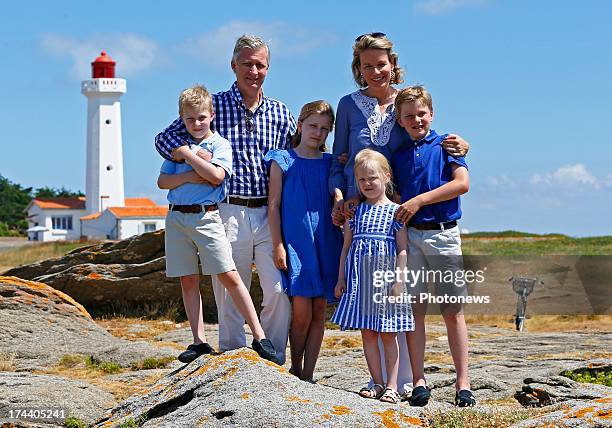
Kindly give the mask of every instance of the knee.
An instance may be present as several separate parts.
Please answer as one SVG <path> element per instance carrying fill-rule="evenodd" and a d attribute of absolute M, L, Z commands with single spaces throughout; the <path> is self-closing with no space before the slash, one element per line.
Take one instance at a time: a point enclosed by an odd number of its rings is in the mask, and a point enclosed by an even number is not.
<path fill-rule="evenodd" d="M 465 322 L 464 320 L 464 316 L 462 312 L 456 309 L 452 308 L 447 308 L 444 310 L 442 310 L 442 315 L 444 320 L 447 325 L 458 325 Z"/>
<path fill-rule="evenodd" d="M 395 342 L 397 338 L 397 333 L 381 333 L 380 335 L 382 343 L 386 345 L 391 344 Z"/>

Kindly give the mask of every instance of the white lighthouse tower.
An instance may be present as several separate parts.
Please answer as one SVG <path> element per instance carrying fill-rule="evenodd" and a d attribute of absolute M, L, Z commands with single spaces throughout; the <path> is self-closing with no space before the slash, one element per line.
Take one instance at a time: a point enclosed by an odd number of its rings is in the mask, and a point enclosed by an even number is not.
<path fill-rule="evenodd" d="M 88 99 L 87 126 L 86 198 L 86 210 L 88 214 L 104 211 L 108 207 L 125 207 L 122 147 L 120 98 L 126 91 L 126 79 L 115 78 L 115 63 L 103 50 L 100 55 L 92 64 L 92 78 L 82 82 L 81 91 Z"/>

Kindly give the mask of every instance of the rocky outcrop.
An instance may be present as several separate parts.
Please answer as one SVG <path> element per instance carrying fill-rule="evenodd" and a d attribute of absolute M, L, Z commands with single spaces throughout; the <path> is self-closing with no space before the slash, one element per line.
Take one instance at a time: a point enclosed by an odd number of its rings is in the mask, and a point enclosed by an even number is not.
<path fill-rule="evenodd" d="M 42 283 L 26 281 L 16 277 L 0 277 L 0 342 L 4 353 L 14 355 L 15 370 L 30 370 L 57 365 L 63 356 L 79 354 L 91 356 L 100 361 L 114 362 L 125 368 L 148 357 L 158 358 L 177 354 L 174 350 L 156 348 L 145 342 L 132 342 L 116 338 L 97 325 L 83 306 L 64 293 Z"/>
<path fill-rule="evenodd" d="M 43 261 L 10 269 L 4 274 L 44 283 L 71 296 L 85 307 L 93 316 L 123 314 L 152 316 L 173 313 L 184 314 L 180 284 L 177 278 L 167 278 L 165 273 L 164 230 L 135 236 L 119 242 L 110 242 L 79 248 L 62 257 Z M 209 276 L 201 276 L 201 290 L 205 321 L 216 322 L 216 306 Z M 254 271 L 251 293 L 258 309 L 262 298 L 256 273 Z"/>
<path fill-rule="evenodd" d="M 58 376 L 44 375 L 36 375 L 28 373 L 12 373 L 0 372 L 0 420 L 11 416 L 11 409 L 13 417 L 17 416 L 15 410 L 22 409 L 55 410 L 57 418 L 46 418 L 37 420 L 37 425 L 46 426 L 63 426 L 63 418 L 71 416 L 88 423 L 92 423 L 103 414 L 105 410 L 114 406 L 116 402 L 113 396 L 109 393 L 84 381 L 66 379 Z M 25 417 L 16 418 L 12 422 L 20 426 L 20 422 L 27 422 Z"/>
<path fill-rule="evenodd" d="M 146 395 L 130 398 L 108 413 L 106 418 L 98 422 L 97 427 L 108 427 L 131 421 L 139 421 L 143 427 L 163 426 L 250 427 L 274 426 L 293 427 L 317 426 L 376 427 L 382 426 L 421 426 L 420 410 L 404 405 L 391 405 L 361 398 L 355 393 L 330 387 L 303 382 L 291 375 L 283 368 L 259 358 L 253 351 L 243 348 L 216 356 L 205 356 L 166 377 L 153 386 Z"/>

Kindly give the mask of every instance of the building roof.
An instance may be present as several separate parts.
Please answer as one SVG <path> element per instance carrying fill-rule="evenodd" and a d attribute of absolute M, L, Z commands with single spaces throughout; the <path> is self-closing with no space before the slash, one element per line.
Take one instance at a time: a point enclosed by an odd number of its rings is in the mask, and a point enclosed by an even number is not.
<path fill-rule="evenodd" d="M 125 206 L 128 207 L 140 207 L 153 206 L 157 206 L 154 201 L 148 198 L 144 197 L 139 197 L 141 198 L 125 198 Z"/>
<path fill-rule="evenodd" d="M 108 210 L 114 217 L 118 218 L 141 217 L 164 217 L 167 212 L 167 207 L 156 205 L 154 201 L 145 197 L 138 198 L 125 198 L 125 207 L 109 207 L 104 211 Z M 79 218 L 84 221 L 98 219 L 102 214 L 102 212 L 97 212 Z"/>
<path fill-rule="evenodd" d="M 56 197 L 52 198 L 37 198 L 33 199 L 32 203 L 38 206 L 43 209 L 85 209 L 85 197 L 67 198 L 69 197 Z"/>
<path fill-rule="evenodd" d="M 102 214 L 101 212 L 97 212 L 84 216 L 80 217 L 80 220 L 92 220 L 100 217 Z"/>
<path fill-rule="evenodd" d="M 165 217 L 167 213 L 168 209 L 166 206 L 155 206 L 135 207 L 131 207 L 128 206 L 124 207 L 112 207 L 106 208 L 117 218 L 142 217 Z"/>

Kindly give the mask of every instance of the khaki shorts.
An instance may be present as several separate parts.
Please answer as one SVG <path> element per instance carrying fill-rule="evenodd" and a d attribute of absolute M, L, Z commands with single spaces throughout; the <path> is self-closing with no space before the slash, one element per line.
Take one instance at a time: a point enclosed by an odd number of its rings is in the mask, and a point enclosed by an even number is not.
<path fill-rule="evenodd" d="M 411 294 L 417 295 L 428 292 L 428 284 L 433 285 L 433 290 L 436 296 L 468 296 L 467 284 L 464 280 L 463 262 L 459 227 L 456 226 L 450 229 L 444 230 L 421 231 L 412 227 L 408 227 L 408 260 L 407 265 L 408 269 L 416 274 L 408 289 Z"/>
<path fill-rule="evenodd" d="M 215 210 L 202 213 L 184 213 L 176 211 L 169 211 L 166 217 L 165 244 L 166 262 L 166 277 L 178 277 L 199 274 L 198 265 L 198 253 L 200 259 L 203 274 L 215 275 L 236 269 L 231 253 L 231 249 L 219 212 Z"/>

